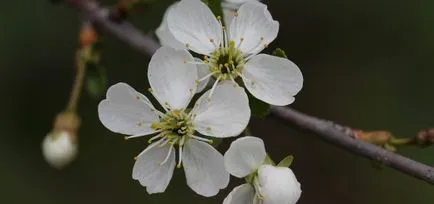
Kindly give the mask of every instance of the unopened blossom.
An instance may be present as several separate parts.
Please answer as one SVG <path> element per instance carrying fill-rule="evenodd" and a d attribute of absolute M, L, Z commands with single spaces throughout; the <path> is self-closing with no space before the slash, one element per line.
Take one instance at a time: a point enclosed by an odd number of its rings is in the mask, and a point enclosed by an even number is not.
<path fill-rule="evenodd" d="M 266 154 L 263 141 L 259 138 L 247 136 L 234 141 L 224 156 L 226 169 L 231 174 L 236 177 L 241 178 L 248 177 L 249 183 L 243 184 L 237 187 L 235 187 L 225 199 L 223 204 L 295 204 L 298 200 L 301 194 L 301 190 L 300 185 L 291 169 L 284 167 L 273 166 L 268 164 L 264 164 Z"/>
<path fill-rule="evenodd" d="M 146 97 L 124 83 L 115 84 L 108 89 L 106 99 L 101 102 L 98 107 L 99 118 L 105 127 L 114 132 L 127 135 L 131 138 L 154 134 L 149 140 L 150 145 L 136 157 L 136 161 L 133 168 L 132 177 L 146 187 L 148 194 L 164 192 L 172 177 L 175 166 L 179 168 L 183 166 L 188 186 L 197 193 L 204 196 L 213 196 L 228 185 L 229 175 L 225 169 L 223 156 L 209 144 L 212 140 L 199 135 L 203 135 L 220 138 L 236 136 L 244 130 L 248 123 L 250 116 L 250 110 L 248 106 L 248 97 L 240 87 L 235 87 L 231 84 L 222 84 L 204 93 L 196 102 L 192 109 L 187 108 L 196 90 L 197 71 L 192 64 L 184 63 L 194 59 L 187 50 L 178 50 L 168 47 L 162 47 L 153 55 L 148 68 L 148 78 L 151 87 L 150 91 L 164 110 L 159 112 Z M 208 98 L 211 92 L 214 92 L 212 97 Z M 176 151 L 178 158 L 176 162 Z"/>
<path fill-rule="evenodd" d="M 50 133 L 43 139 L 42 146 L 42 151 L 44 159 L 46 160 L 48 164 L 53 167 L 59 169 L 63 168 L 74 160 L 77 154 L 78 150 L 77 144 L 75 140 L 76 135 L 72 135 L 70 131 L 61 131 L 55 132 Z"/>
<path fill-rule="evenodd" d="M 274 20 L 264 4 L 257 2 L 248 2 L 241 5 L 232 21 L 225 28 L 222 24 L 221 18 L 216 18 L 206 4 L 200 1 L 192 0 L 182 0 L 168 10 L 167 19 L 167 27 L 178 42 L 176 46 L 180 46 L 179 42 L 187 49 L 204 56 L 201 62 L 194 60 L 189 63 L 201 64 L 205 74 L 196 82 L 201 83 L 205 82 L 211 78 L 215 78 L 215 83 L 226 81 L 236 82 L 237 78 L 241 78 L 245 86 L 252 95 L 261 100 L 270 104 L 283 106 L 290 104 L 295 100 L 294 96 L 302 89 L 303 78 L 300 70 L 294 63 L 287 59 L 259 53 L 271 43 L 277 36 L 280 24 Z"/>

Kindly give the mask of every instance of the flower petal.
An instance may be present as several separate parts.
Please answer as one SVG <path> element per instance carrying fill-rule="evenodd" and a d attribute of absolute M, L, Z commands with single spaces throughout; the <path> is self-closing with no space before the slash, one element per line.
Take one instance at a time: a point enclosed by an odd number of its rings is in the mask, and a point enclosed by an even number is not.
<path fill-rule="evenodd" d="M 200 134 L 221 138 L 235 136 L 239 135 L 246 127 L 250 118 L 250 111 L 247 94 L 245 93 L 244 89 L 229 82 L 224 82 L 218 85 L 217 85 L 210 99 L 208 98 L 211 90 L 209 90 L 200 97 L 196 103 L 192 111 L 194 117 L 193 122 L 196 129 Z"/>
<path fill-rule="evenodd" d="M 225 25 L 230 25 L 236 14 L 236 9 L 228 8 L 224 8 L 222 9 L 223 13 L 223 17 Z"/>
<path fill-rule="evenodd" d="M 167 16 L 170 10 L 174 8 L 177 3 L 175 3 L 170 6 L 167 9 L 165 13 L 162 21 L 160 25 L 156 30 L 155 32 L 162 46 L 168 46 L 177 49 L 185 49 L 185 45 L 178 41 L 175 37 L 171 32 L 168 27 L 167 18 Z"/>
<path fill-rule="evenodd" d="M 195 64 L 187 63 L 185 62 L 194 62 L 194 59 L 188 51 L 184 50 L 175 50 L 174 48 L 166 47 L 161 47 L 156 52 L 151 59 L 148 70 L 148 77 L 152 92 L 161 105 L 174 109 L 183 109 L 187 107 L 192 97 L 196 91 L 197 69 Z"/>
<path fill-rule="evenodd" d="M 261 188 L 261 192 L 264 199 L 264 204 L 295 204 L 299 199 L 301 194 L 301 190 L 300 185 L 291 169 L 284 167 L 276 167 L 269 165 L 264 165 L 259 168 L 258 173 L 258 177 Z"/>
<path fill-rule="evenodd" d="M 235 187 L 228 195 L 225 199 L 224 198 L 223 204 L 252 204 L 255 194 L 254 190 L 250 184 L 242 184 L 242 185 Z"/>
<path fill-rule="evenodd" d="M 208 55 L 214 51 L 219 46 L 222 41 L 222 29 L 220 24 L 209 8 L 203 2 L 196 0 L 197 1 L 182 0 L 174 7 L 176 8 L 170 10 L 168 14 L 168 27 L 178 41 L 182 42 L 184 45 L 188 45 L 188 49 L 198 53 Z"/>
<path fill-rule="evenodd" d="M 229 39 L 234 41 L 237 46 L 243 38 L 239 49 L 246 55 L 257 53 L 263 50 L 265 46 L 272 42 L 277 36 L 279 28 L 279 23 L 273 20 L 268 10 L 266 5 L 256 2 L 247 2 L 249 3 L 242 4 L 237 13 L 239 14 L 232 20 L 229 29 Z"/>
<path fill-rule="evenodd" d="M 183 164 L 188 186 L 197 193 L 203 196 L 209 197 L 217 194 L 220 189 L 226 188 L 229 182 L 229 173 L 224 169 L 224 165 L 223 156 L 213 147 L 207 143 L 199 141 L 193 139 L 189 139 L 185 144 L 183 154 Z"/>
<path fill-rule="evenodd" d="M 238 4 L 240 4 L 248 2 L 256 2 L 259 0 L 226 0 L 226 2 Z"/>
<path fill-rule="evenodd" d="M 154 133 L 156 131 L 150 127 L 152 123 L 159 120 L 159 118 L 155 111 L 156 111 L 149 100 L 145 96 L 138 92 L 128 85 L 124 83 L 117 83 L 109 88 L 106 95 L 106 99 L 99 103 L 98 108 L 99 119 L 105 127 L 114 132 L 129 135 L 145 135 Z"/>
<path fill-rule="evenodd" d="M 244 79 L 243 80 L 246 87 L 252 95 L 259 99 L 272 105 L 283 106 L 290 104 L 295 100 L 294 96 L 300 91 L 303 85 L 303 77 L 301 71 L 294 63 L 287 59 L 263 54 L 261 54 L 254 57 L 247 62 L 243 70 Z"/>
<path fill-rule="evenodd" d="M 231 174 L 236 177 L 241 178 L 245 177 L 258 169 L 262 164 L 266 156 L 265 146 L 262 139 L 255 137 L 247 136 L 238 139 L 232 142 L 229 148 L 224 155 L 225 165 L 226 170 Z"/>
<path fill-rule="evenodd" d="M 210 74 L 211 73 L 209 69 L 209 65 L 203 64 L 199 64 L 198 66 L 197 64 L 198 74 L 198 79 L 201 79 L 206 76 Z M 205 89 L 209 82 L 211 78 L 210 76 L 209 78 L 205 79 L 202 82 L 201 80 L 197 86 L 196 94 L 197 93 L 201 92 Z M 202 62 L 202 60 L 198 59 L 195 60 L 198 62 Z"/>
<path fill-rule="evenodd" d="M 168 160 L 163 164 L 161 164 L 165 159 L 169 151 L 169 146 L 164 146 L 162 147 L 158 146 L 158 143 L 153 143 L 146 148 L 138 157 L 134 165 L 133 169 L 132 178 L 139 181 L 141 185 L 146 187 L 147 192 L 150 194 L 155 193 L 159 193 L 164 192 L 168 185 L 172 177 L 176 161 L 175 160 L 175 151 L 171 151 Z"/>

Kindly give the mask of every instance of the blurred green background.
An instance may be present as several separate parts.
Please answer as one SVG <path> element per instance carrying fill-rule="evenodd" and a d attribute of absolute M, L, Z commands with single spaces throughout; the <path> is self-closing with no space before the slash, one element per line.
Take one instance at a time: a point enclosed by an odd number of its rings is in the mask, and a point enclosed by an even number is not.
<path fill-rule="evenodd" d="M 178 170 L 165 194 L 148 196 L 138 182 L 131 179 L 133 157 L 147 146 L 146 139 L 124 141 L 123 137 L 110 132 L 103 127 L 97 117 L 96 109 L 98 102 L 85 94 L 78 109 L 83 123 L 80 132 L 80 150 L 78 160 L 61 172 L 48 166 L 42 157 L 40 145 L 44 136 L 51 128 L 53 117 L 65 107 L 74 74 L 73 60 L 81 17 L 74 9 L 51 5 L 47 0 L 41 1 L 22 0 L 18 1 L 4 1 L 0 7 L 0 107 L 0 160 L 3 164 L 0 169 L 0 203 L 68 204 L 85 203 L 220 203 L 230 190 L 241 181 L 233 179 L 231 185 L 216 197 L 207 199 L 196 195 L 187 187 L 182 171 Z M 284 47 L 289 58 L 301 67 L 305 80 L 304 87 L 292 107 L 307 113 L 346 125 L 367 130 L 387 129 L 400 136 L 412 136 L 421 129 L 434 126 L 434 80 L 434 1 L 374 0 L 271 0 L 268 5 L 274 18 L 280 22 L 281 26 L 278 38 L 270 47 Z M 251 126 L 254 134 L 265 140 L 268 151 L 276 161 L 290 153 L 297 157 L 292 167 L 302 185 L 303 192 L 300 204 L 370 203 L 375 204 L 385 204 L 434 203 L 434 188 L 421 181 L 387 168 L 380 170 L 373 167 L 372 163 L 320 141 L 316 136 L 297 131 L 272 116 L 266 119 L 252 119 Z M 142 92 L 147 88 L 146 69 L 149 58 L 137 52 L 108 34 L 104 46 L 103 64 L 107 67 L 110 85 L 123 80 Z M 161 1 L 139 13 L 133 15 L 133 22 L 145 32 L 151 32 L 158 25 L 165 8 L 171 1 Z M 434 165 L 434 148 L 419 149 L 408 147 L 399 149 L 402 154 L 427 164 Z M 223 152 L 228 148 L 229 139 L 218 148 Z"/>

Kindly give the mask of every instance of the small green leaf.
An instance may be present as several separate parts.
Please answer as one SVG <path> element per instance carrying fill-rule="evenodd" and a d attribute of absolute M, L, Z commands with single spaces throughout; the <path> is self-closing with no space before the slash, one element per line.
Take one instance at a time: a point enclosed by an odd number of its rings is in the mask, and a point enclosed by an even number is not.
<path fill-rule="evenodd" d="M 94 98 L 98 99 L 105 95 L 104 94 L 107 88 L 107 79 L 106 72 L 105 68 L 100 65 L 92 63 L 88 63 L 87 66 L 87 72 L 86 85 L 88 94 Z"/>
<path fill-rule="evenodd" d="M 251 109 L 251 113 L 254 117 L 255 116 L 262 118 L 266 117 L 270 112 L 270 105 L 256 98 L 249 93 L 248 93 L 250 109 Z"/>
<path fill-rule="evenodd" d="M 279 57 L 284 58 L 288 58 L 284 50 L 280 48 L 276 48 L 272 53 L 273 55 Z"/>
<path fill-rule="evenodd" d="M 291 155 L 288 156 L 281 160 L 277 166 L 282 167 L 290 167 L 290 166 L 292 163 L 294 159 L 295 158 Z"/>

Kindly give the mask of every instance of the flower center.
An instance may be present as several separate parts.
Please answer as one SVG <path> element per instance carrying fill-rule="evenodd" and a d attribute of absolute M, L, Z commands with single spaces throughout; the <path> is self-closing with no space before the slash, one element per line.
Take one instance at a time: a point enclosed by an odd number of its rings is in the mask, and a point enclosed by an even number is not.
<path fill-rule="evenodd" d="M 238 77 L 242 70 L 245 63 L 245 60 L 241 52 L 235 45 L 235 41 L 230 41 L 226 47 L 219 47 L 212 53 L 210 57 L 206 57 L 205 60 L 209 62 L 210 67 L 210 71 L 216 79 L 221 80 L 226 80 L 230 79 L 232 80 Z"/>
<path fill-rule="evenodd" d="M 155 122 L 151 124 L 151 128 L 161 132 L 158 136 L 167 140 L 167 143 L 174 145 L 176 144 L 183 145 L 184 141 L 189 137 L 193 136 L 194 130 L 193 123 L 191 117 L 183 110 L 172 110 L 167 112 L 163 118 L 159 122 Z"/>
<path fill-rule="evenodd" d="M 169 149 L 165 159 L 159 164 L 161 165 L 165 164 L 168 160 L 173 150 L 177 144 L 179 152 L 179 157 L 177 167 L 180 168 L 182 163 L 183 146 L 187 140 L 191 138 L 202 139 L 198 137 L 193 135 L 195 130 L 194 129 L 192 117 L 183 110 L 170 110 L 161 118 L 159 122 L 155 122 L 151 124 L 151 127 L 161 133 L 151 138 L 148 142 L 152 144 L 154 140 L 159 140 L 152 145 L 158 145 L 158 147 L 163 147 L 167 145 L 169 146 Z"/>

